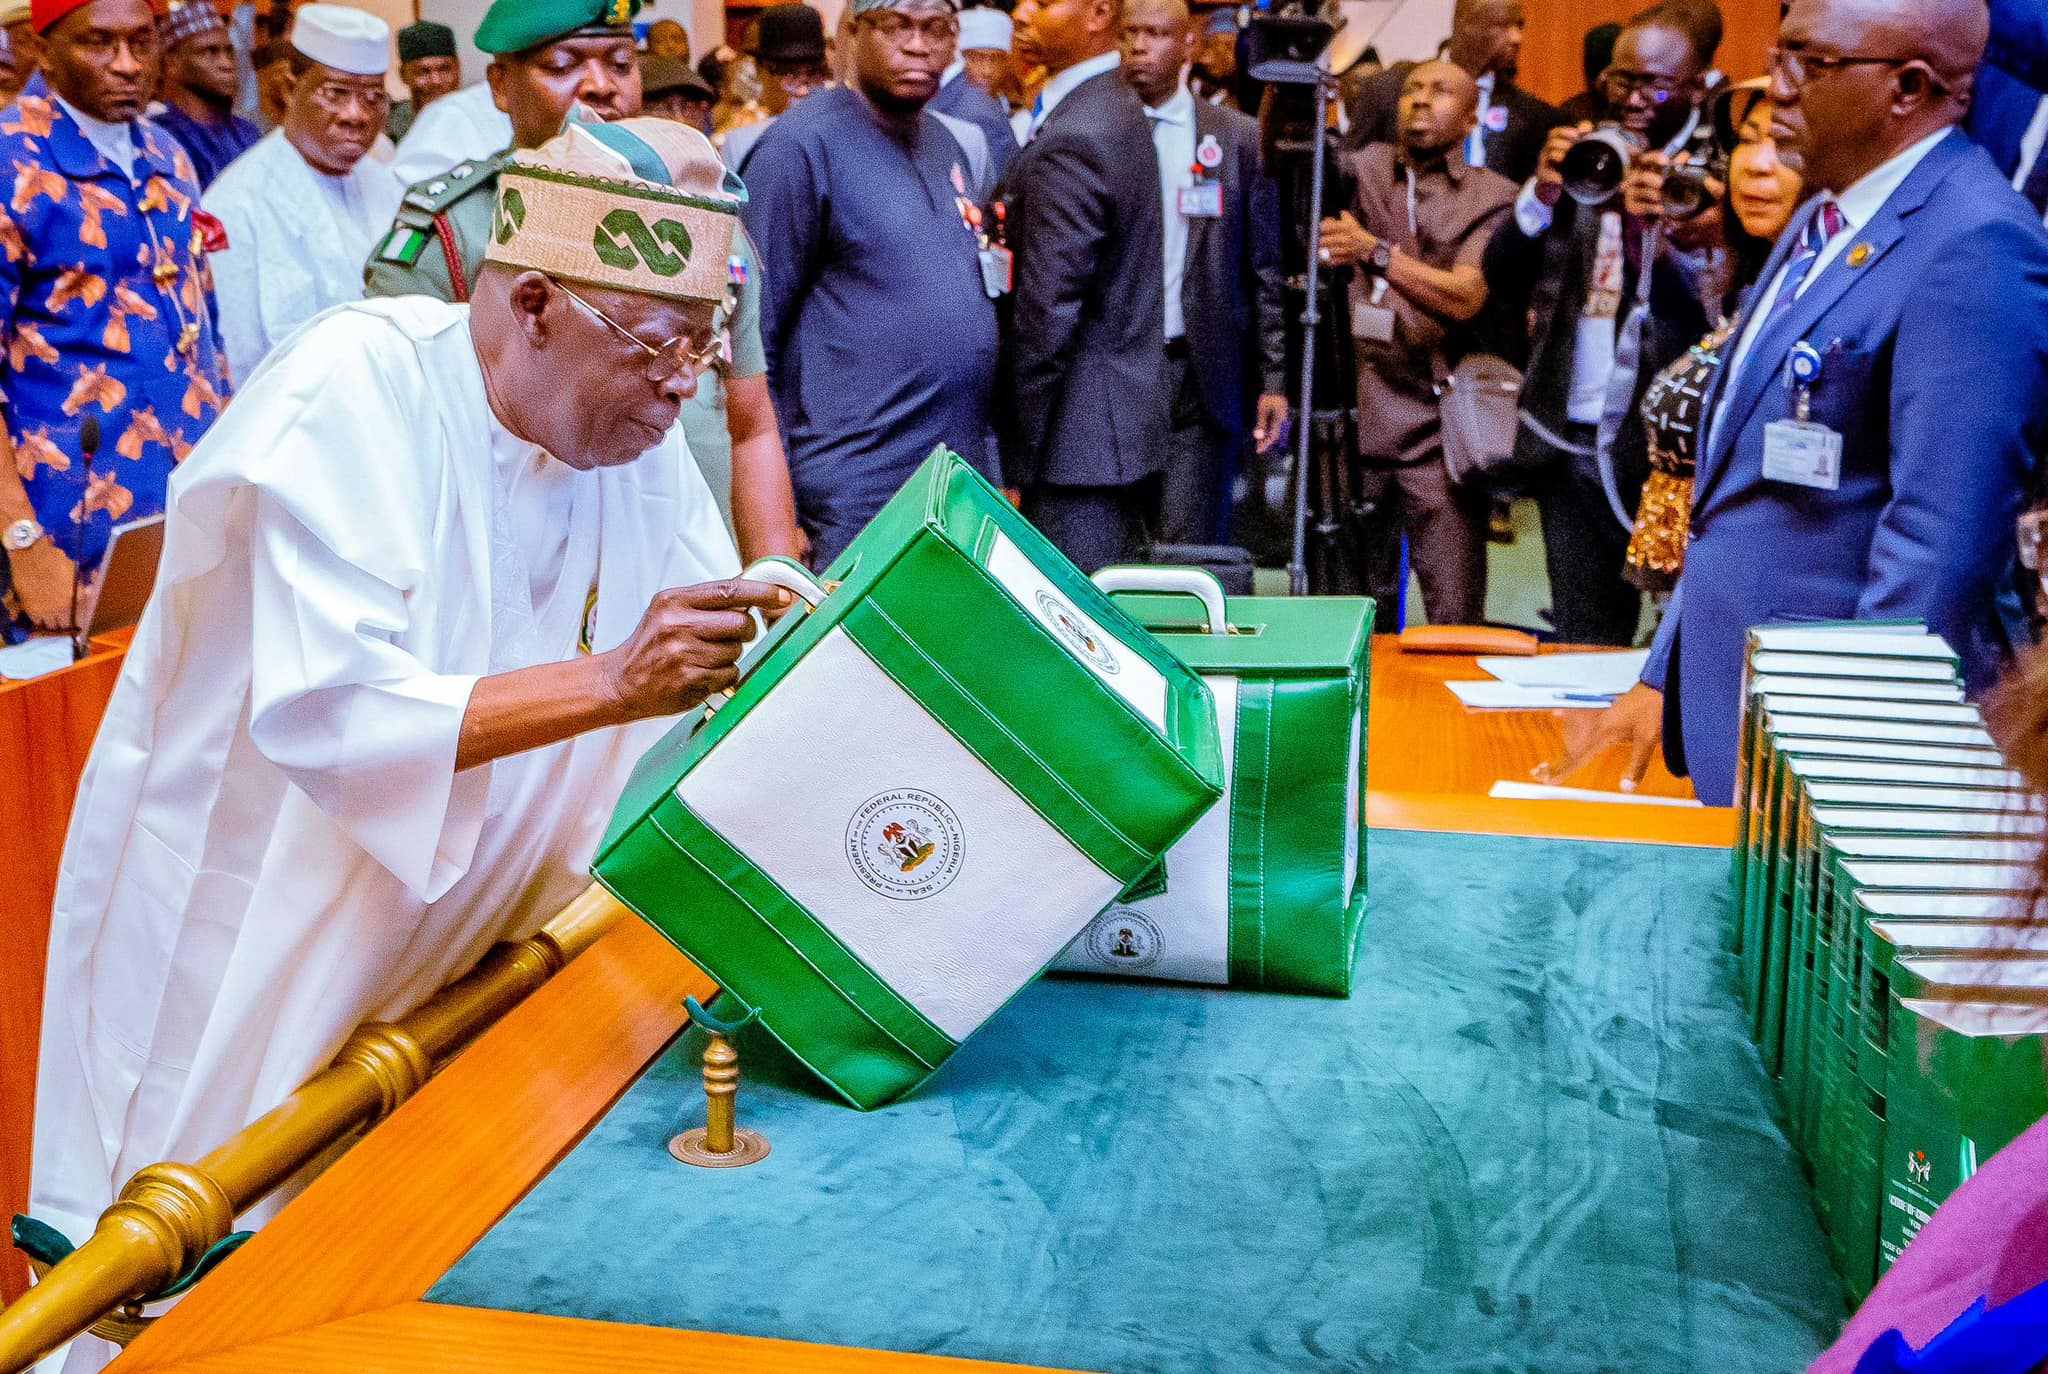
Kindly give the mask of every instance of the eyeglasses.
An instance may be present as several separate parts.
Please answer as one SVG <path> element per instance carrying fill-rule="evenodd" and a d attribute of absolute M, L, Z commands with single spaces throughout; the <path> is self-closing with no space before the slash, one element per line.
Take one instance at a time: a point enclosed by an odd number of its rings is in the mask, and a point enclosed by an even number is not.
<path fill-rule="evenodd" d="M 1912 57 L 1861 55 L 1832 55 L 1807 51 L 1803 49 L 1773 46 L 1766 50 L 1769 70 L 1774 77 L 1781 77 L 1793 88 L 1803 87 L 1813 75 L 1828 73 L 1844 67 L 1863 65 L 1899 67 L 1918 60 Z"/>
<path fill-rule="evenodd" d="M 1680 92 L 1683 83 L 1671 77 L 1609 68 L 1601 77 L 1610 99 L 1618 102 L 1639 91 L 1655 104 L 1666 103 Z"/>
<path fill-rule="evenodd" d="M 954 40 L 959 32 L 958 19 L 951 15 L 937 16 L 919 22 L 889 9 L 862 14 L 858 19 L 888 41 L 899 44 L 906 43 L 912 34 L 918 34 L 934 46 Z"/>
<path fill-rule="evenodd" d="M 312 93 L 314 101 L 325 110 L 336 113 L 344 112 L 352 103 L 359 105 L 367 116 L 373 119 L 382 119 L 389 109 L 390 97 L 382 87 L 368 88 L 329 82 L 316 87 Z"/>
<path fill-rule="evenodd" d="M 555 280 L 555 285 L 573 301 L 645 355 L 649 362 L 647 380 L 660 382 L 675 377 L 686 369 L 695 374 L 704 372 L 722 361 L 724 354 L 724 338 L 716 335 L 706 344 L 695 346 L 687 336 L 677 336 L 658 346 L 650 345 L 583 298 L 566 284 Z"/>

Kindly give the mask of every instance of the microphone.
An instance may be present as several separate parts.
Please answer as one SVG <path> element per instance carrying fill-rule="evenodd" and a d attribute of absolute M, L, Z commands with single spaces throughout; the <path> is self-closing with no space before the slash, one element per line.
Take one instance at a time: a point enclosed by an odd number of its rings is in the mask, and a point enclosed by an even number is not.
<path fill-rule="evenodd" d="M 97 415 L 88 413 L 82 423 L 78 438 L 83 458 L 82 496 L 74 518 L 74 570 L 71 606 L 74 663 L 82 660 L 87 654 L 87 633 L 79 614 L 81 594 L 83 553 L 83 529 L 89 517 L 86 507 L 90 495 L 93 461 L 102 438 L 100 421 Z"/>

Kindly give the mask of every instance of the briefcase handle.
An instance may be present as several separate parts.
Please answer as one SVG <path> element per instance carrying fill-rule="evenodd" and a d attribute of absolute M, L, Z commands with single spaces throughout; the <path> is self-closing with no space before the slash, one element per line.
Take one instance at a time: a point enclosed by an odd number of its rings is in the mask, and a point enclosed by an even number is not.
<path fill-rule="evenodd" d="M 793 560 L 778 556 L 759 559 L 743 571 L 741 579 L 780 587 L 789 591 L 811 611 L 819 608 L 830 589 Z M 726 702 L 730 701 L 763 656 L 756 648 L 743 656 L 738 666 L 736 682 L 732 686 L 714 694 L 704 702 L 702 721 L 708 721 Z"/>
<path fill-rule="evenodd" d="M 1206 610 L 1210 634 L 1222 636 L 1229 633 L 1225 596 L 1221 584 L 1213 575 L 1201 569 L 1144 565 L 1105 568 L 1094 575 L 1093 581 L 1104 593 L 1135 592 L 1188 595 L 1200 600 Z"/>

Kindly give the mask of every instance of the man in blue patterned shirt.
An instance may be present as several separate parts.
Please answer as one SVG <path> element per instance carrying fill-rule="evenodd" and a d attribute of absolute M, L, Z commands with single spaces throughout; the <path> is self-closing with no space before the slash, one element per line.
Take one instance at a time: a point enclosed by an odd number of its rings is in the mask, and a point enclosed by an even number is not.
<path fill-rule="evenodd" d="M 94 575 L 114 525 L 163 512 L 169 474 L 216 418 L 231 388 L 227 364 L 218 340 L 196 180 L 190 159 L 172 138 L 141 115 L 157 81 L 158 21 L 147 0 L 33 0 L 34 21 L 46 44 L 45 68 L 0 117 L 0 179 L 12 168 L 11 194 L 0 206 L 0 344 L 7 352 L 0 451 L 0 537 L 12 583 L 0 625 L 58 630 L 70 625 L 74 568 Z M 103 442 L 89 455 L 80 441 L 88 417 L 95 418 Z"/>

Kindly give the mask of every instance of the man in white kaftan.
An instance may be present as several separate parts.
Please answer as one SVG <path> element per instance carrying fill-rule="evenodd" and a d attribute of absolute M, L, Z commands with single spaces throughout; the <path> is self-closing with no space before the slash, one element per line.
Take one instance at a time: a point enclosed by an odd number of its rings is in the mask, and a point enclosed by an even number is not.
<path fill-rule="evenodd" d="M 228 247 L 213 257 L 222 335 L 236 378 L 246 378 L 287 334 L 326 308 L 362 297 L 362 266 L 397 210 L 404 188 L 387 163 L 373 155 L 389 105 L 383 84 L 390 44 L 388 25 L 363 11 L 315 3 L 300 10 L 292 31 L 296 79 L 283 124 L 231 162 L 205 194 L 203 206 L 223 222 Z"/>
<path fill-rule="evenodd" d="M 443 174 L 460 163 L 484 161 L 514 144 L 514 130 L 510 117 L 498 107 L 488 82 L 479 82 L 438 100 L 420 113 L 398 149 L 391 168 L 401 185 L 409 186 Z"/>
<path fill-rule="evenodd" d="M 598 141 L 576 130 L 527 158 L 555 177 L 505 175 L 538 221 L 576 224 L 587 272 L 560 240 L 498 242 L 470 307 L 411 297 L 341 306 L 316 320 L 254 374 L 173 483 L 158 590 L 139 628 L 78 793 L 55 905 L 42 1035 L 31 1209 L 79 1243 L 126 1179 L 152 1161 L 198 1159 L 325 1066 L 357 1023 L 401 1015 L 471 968 L 493 942 L 529 935 L 588 884 L 586 868 L 630 768 L 679 712 L 730 682 L 752 609 L 781 605 L 779 592 L 749 583 L 701 587 L 738 571 L 735 549 L 674 418 L 709 340 L 735 223 L 715 152 L 695 131 L 661 120 L 605 126 L 605 148 L 629 147 L 586 181 Z M 707 263 L 665 276 L 595 264 L 589 228 L 622 206 L 678 219 Z M 83 1338 L 67 1369 L 96 1369 L 112 1348 Z M 650 178 L 643 137 L 655 142 L 665 179 Z"/>

